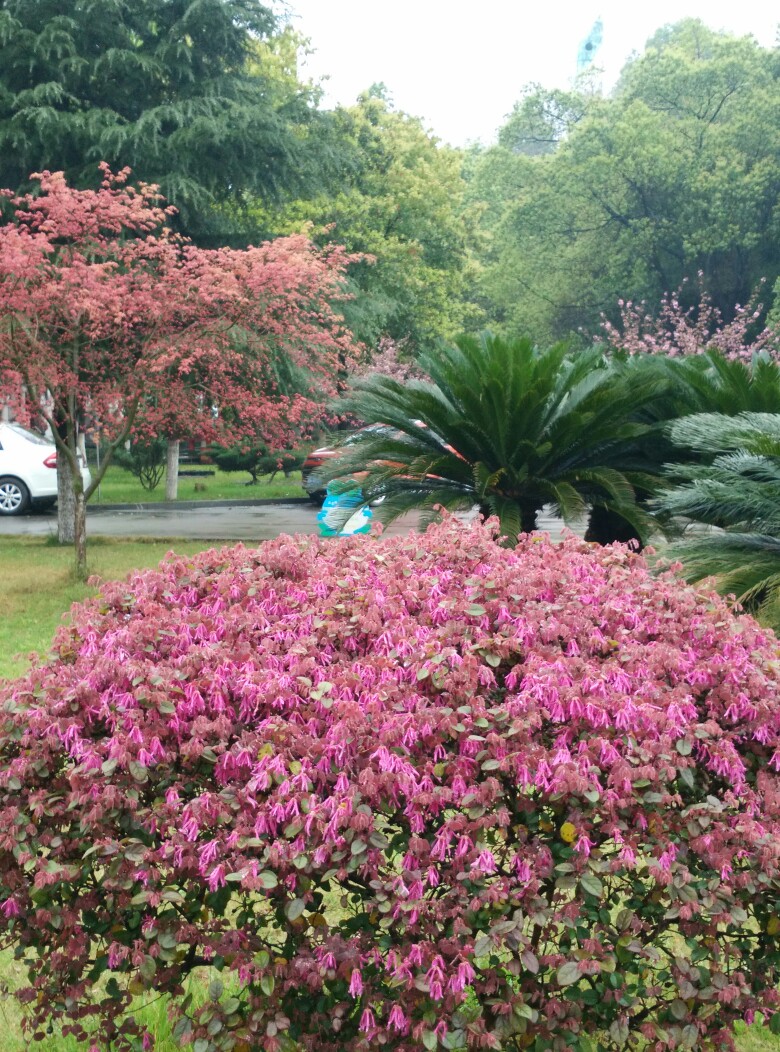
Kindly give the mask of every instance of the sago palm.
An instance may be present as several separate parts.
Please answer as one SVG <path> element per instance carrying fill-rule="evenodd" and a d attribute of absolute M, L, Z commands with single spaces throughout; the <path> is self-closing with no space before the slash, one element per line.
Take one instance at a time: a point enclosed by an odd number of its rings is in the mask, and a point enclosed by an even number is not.
<path fill-rule="evenodd" d="M 432 514 L 438 505 L 451 509 L 479 506 L 483 513 L 497 515 L 508 536 L 536 528 L 538 511 L 550 503 L 566 521 L 578 518 L 594 501 L 614 509 L 644 535 L 652 528 L 653 519 L 634 503 L 634 485 L 652 487 L 652 480 L 638 473 L 629 456 L 620 457 L 647 427 L 633 418 L 645 399 L 652 397 L 658 379 L 645 375 L 629 385 L 613 374 L 597 348 L 571 355 L 562 344 L 540 351 L 527 339 L 508 341 L 489 335 L 462 338 L 425 356 L 419 364 L 430 379 L 403 383 L 377 375 L 358 380 L 342 407 L 369 424 L 384 424 L 384 429 L 358 433 L 332 467 L 332 477 L 359 478 L 366 500 L 384 499 L 378 513 L 386 521 L 416 507 Z"/>
<path fill-rule="evenodd" d="M 610 366 L 622 382 L 633 385 L 643 376 L 656 377 L 655 394 L 640 406 L 636 419 L 648 426 L 646 432 L 636 439 L 631 450 L 621 449 L 617 455 L 623 463 L 628 456 L 637 468 L 654 477 L 661 473 L 665 465 L 692 459 L 707 459 L 702 453 L 692 456 L 689 448 L 675 446 L 668 434 L 670 422 L 695 413 L 721 413 L 731 417 L 744 411 L 780 413 L 780 367 L 768 358 L 757 357 L 751 362 L 727 359 L 716 350 L 701 355 L 673 358 L 657 355 L 611 355 Z M 630 534 L 625 522 L 597 503 L 592 509 L 586 538 L 604 543 L 614 539 L 625 540 Z M 637 491 L 637 499 L 643 504 L 651 494 L 642 492 L 641 486 Z"/>
<path fill-rule="evenodd" d="M 687 579 L 694 581 L 712 577 L 719 592 L 736 595 L 742 605 L 776 627 L 780 627 L 780 413 L 743 413 L 733 417 L 716 414 L 698 414 L 676 421 L 668 431 L 677 447 L 694 452 L 702 459 L 696 463 L 669 465 L 668 476 L 673 486 L 656 498 L 655 510 L 713 529 L 704 534 L 694 528 L 664 553 L 682 562 Z"/>

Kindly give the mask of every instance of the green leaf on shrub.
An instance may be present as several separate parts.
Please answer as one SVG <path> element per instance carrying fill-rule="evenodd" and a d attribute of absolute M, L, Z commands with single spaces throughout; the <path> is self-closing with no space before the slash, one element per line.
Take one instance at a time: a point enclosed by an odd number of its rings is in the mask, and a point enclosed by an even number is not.
<path fill-rule="evenodd" d="M 466 613 L 472 616 L 483 616 L 486 612 L 485 608 L 479 604 L 472 604 L 466 609 Z"/>
<path fill-rule="evenodd" d="M 261 990 L 265 995 L 270 997 L 273 993 L 275 985 L 274 975 L 270 974 L 264 974 L 260 980 L 260 986 Z"/>
<path fill-rule="evenodd" d="M 603 891 L 603 886 L 601 880 L 593 874 L 584 874 L 580 881 L 583 890 L 589 894 L 597 898 L 601 898 Z"/>
<path fill-rule="evenodd" d="M 610 1025 L 609 1032 L 613 1040 L 619 1047 L 623 1047 L 627 1042 L 629 1034 L 629 1029 L 627 1024 L 623 1019 L 616 1020 Z"/>
<path fill-rule="evenodd" d="M 474 945 L 474 953 L 475 957 L 483 957 L 490 952 L 493 946 L 492 938 L 487 934 L 483 933 L 476 938 Z"/>
<path fill-rule="evenodd" d="M 682 1044 L 688 1048 L 693 1049 L 697 1047 L 699 1042 L 699 1035 L 698 1028 L 692 1024 L 687 1024 L 682 1031 Z"/>
<path fill-rule="evenodd" d="M 580 967 L 578 963 L 574 961 L 568 961 L 558 967 L 556 975 L 559 986 L 567 986 L 579 981 L 581 977 Z"/>
<path fill-rule="evenodd" d="M 115 977 L 111 977 L 106 984 L 106 991 L 110 998 L 117 1000 L 121 998 L 123 993 Z"/>
<path fill-rule="evenodd" d="M 289 921 L 294 921 L 300 917 L 305 911 L 305 903 L 303 899 L 299 898 L 295 898 L 286 905 L 285 910 L 285 914 Z"/>
<path fill-rule="evenodd" d="M 271 890 L 277 887 L 278 881 L 276 874 L 271 871 L 263 871 L 257 875 L 262 887 L 268 890 Z"/>
<path fill-rule="evenodd" d="M 188 1017 L 184 1016 L 177 1021 L 173 1029 L 172 1036 L 181 1046 L 189 1041 L 192 1031 L 192 1022 Z"/>
<path fill-rule="evenodd" d="M 780 1011 L 771 1016 L 769 1023 L 769 1028 L 771 1032 L 776 1035 L 780 1035 Z"/>
<path fill-rule="evenodd" d="M 428 1052 L 432 1052 L 437 1048 L 438 1040 L 436 1033 L 432 1031 L 425 1031 L 422 1035 L 422 1042 L 425 1048 Z"/>
<path fill-rule="evenodd" d="M 692 750 L 692 744 L 686 739 L 681 739 L 676 742 L 676 749 L 680 755 L 687 756 L 691 754 Z"/>
<path fill-rule="evenodd" d="M 128 769 L 132 777 L 137 781 L 141 783 L 148 781 L 148 775 L 147 768 L 143 765 L 134 760 L 130 760 L 128 764 Z"/>
<path fill-rule="evenodd" d="M 208 995 L 212 1001 L 218 1001 L 224 990 L 224 985 L 221 980 L 217 979 L 211 981 L 208 988 Z"/>

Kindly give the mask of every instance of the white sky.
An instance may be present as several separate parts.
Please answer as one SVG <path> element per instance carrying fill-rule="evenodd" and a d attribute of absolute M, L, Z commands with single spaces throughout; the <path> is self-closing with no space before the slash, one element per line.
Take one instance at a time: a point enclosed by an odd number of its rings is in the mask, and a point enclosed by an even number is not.
<path fill-rule="evenodd" d="M 595 64 L 605 69 L 604 86 L 610 87 L 630 53 L 642 50 L 647 39 L 662 25 L 688 17 L 698 17 L 711 27 L 742 35 L 753 34 L 764 47 L 774 45 L 780 14 L 775 0 L 563 0 L 537 0 L 526 5 L 514 0 L 393 0 L 285 0 L 295 26 L 310 39 L 314 53 L 299 70 L 302 76 L 316 80 L 327 75 L 325 105 L 353 103 L 360 92 L 376 82 L 385 82 L 397 108 L 422 118 L 426 126 L 442 139 L 457 146 L 478 140 L 488 144 L 528 82 L 538 82 L 547 87 L 567 87 L 575 73 L 578 48 L 599 16 L 604 23 L 603 42 Z"/>

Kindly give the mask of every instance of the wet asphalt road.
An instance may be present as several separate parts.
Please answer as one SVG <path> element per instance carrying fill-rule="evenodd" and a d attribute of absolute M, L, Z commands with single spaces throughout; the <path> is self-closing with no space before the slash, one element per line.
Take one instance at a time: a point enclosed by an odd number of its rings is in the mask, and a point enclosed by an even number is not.
<path fill-rule="evenodd" d="M 202 539 L 207 540 L 239 540 L 247 542 L 269 539 L 284 533 L 316 534 L 318 530 L 316 518 L 318 509 L 310 503 L 289 501 L 272 504 L 232 505 L 224 502 L 216 506 L 200 502 L 183 503 L 175 506 L 156 507 L 152 505 L 111 509 L 96 506 L 88 508 L 87 529 L 89 536 Z M 0 537 L 11 535 L 46 536 L 57 533 L 56 511 L 18 516 L 0 516 Z M 408 532 L 418 526 L 418 516 L 413 512 L 386 528 L 386 534 L 393 535 Z M 560 537 L 563 523 L 549 515 L 541 514 L 539 524 L 540 529 L 550 532 L 554 539 Z"/>

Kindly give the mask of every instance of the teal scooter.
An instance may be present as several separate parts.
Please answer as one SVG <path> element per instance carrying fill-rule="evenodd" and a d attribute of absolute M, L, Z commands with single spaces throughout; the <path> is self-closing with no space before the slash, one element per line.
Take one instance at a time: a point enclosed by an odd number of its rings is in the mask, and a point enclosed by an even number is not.
<path fill-rule="evenodd" d="M 325 500 L 317 517 L 320 536 L 326 537 L 335 536 L 350 536 L 356 534 L 367 534 L 371 530 L 372 510 L 364 501 L 360 487 L 335 491 L 329 483 Z"/>

